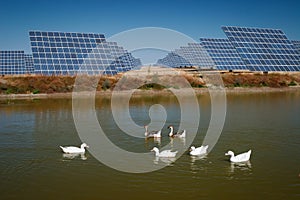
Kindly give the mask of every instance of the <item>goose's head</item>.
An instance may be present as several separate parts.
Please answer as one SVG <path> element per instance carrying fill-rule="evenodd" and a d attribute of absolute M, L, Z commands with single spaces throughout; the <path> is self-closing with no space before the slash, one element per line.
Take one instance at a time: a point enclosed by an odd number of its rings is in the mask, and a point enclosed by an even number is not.
<path fill-rule="evenodd" d="M 232 151 L 227 151 L 229 152 L 225 153 L 226 156 L 230 155 L 228 156 L 234 156 L 234 153 Z"/>
<path fill-rule="evenodd" d="M 195 149 L 194 145 L 193 147 L 192 145 L 190 148 L 190 151 L 194 151 Z"/>
<path fill-rule="evenodd" d="M 86 143 L 82 143 L 81 146 L 81 148 L 89 148 L 89 147 Z"/>
<path fill-rule="evenodd" d="M 173 127 L 174 126 L 170 125 L 167 127 L 168 129 L 173 128 Z"/>

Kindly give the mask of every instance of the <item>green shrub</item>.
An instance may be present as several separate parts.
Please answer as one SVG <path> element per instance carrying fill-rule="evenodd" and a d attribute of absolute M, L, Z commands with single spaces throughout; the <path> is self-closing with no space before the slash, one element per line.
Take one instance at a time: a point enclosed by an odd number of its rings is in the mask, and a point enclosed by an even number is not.
<path fill-rule="evenodd" d="M 105 90 L 109 89 L 111 87 L 111 83 L 110 82 L 107 78 L 102 84 L 102 88 Z"/>
<path fill-rule="evenodd" d="M 14 88 L 8 88 L 5 93 L 8 94 L 12 94 L 16 92 Z"/>
<path fill-rule="evenodd" d="M 37 94 L 41 92 L 37 89 L 34 89 L 32 92 L 32 94 Z"/>
<path fill-rule="evenodd" d="M 290 86 L 296 86 L 298 84 L 294 81 L 292 81 L 287 85 Z"/>

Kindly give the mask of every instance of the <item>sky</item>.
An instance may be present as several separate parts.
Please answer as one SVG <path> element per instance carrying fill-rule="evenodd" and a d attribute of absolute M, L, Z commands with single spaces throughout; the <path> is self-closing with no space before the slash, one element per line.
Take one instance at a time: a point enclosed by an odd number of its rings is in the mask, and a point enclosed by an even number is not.
<path fill-rule="evenodd" d="M 23 50 L 27 53 L 31 52 L 28 33 L 29 30 L 103 33 L 107 38 L 124 31 L 136 28 L 149 27 L 160 27 L 175 30 L 187 35 L 196 41 L 201 37 L 218 38 L 225 38 L 225 35 L 221 29 L 223 25 L 271 28 L 277 28 L 281 29 L 285 32 L 289 39 L 300 40 L 300 1 L 296 0 L 251 0 L 247 1 L 237 0 L 141 0 L 134 1 L 114 0 L 34 0 L 0 0 L 0 50 Z"/>

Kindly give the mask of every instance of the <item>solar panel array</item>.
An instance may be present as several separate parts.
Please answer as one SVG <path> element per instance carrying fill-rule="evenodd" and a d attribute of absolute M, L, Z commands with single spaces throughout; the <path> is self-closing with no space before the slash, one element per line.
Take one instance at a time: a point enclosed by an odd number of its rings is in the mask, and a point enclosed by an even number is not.
<path fill-rule="evenodd" d="M 6 74 L 23 74 L 27 73 L 25 65 L 24 52 L 25 51 L 0 51 L 0 73 L 1 75 Z"/>
<path fill-rule="evenodd" d="M 31 31 L 29 33 L 32 51 L 32 55 L 26 54 L 22 51 L 0 51 L 0 74 L 24 74 L 31 73 L 49 75 L 74 75 L 80 73 L 93 75 L 102 74 L 112 75 L 121 72 L 128 71 L 141 65 L 141 60 L 133 57 L 133 55 L 120 46 L 115 42 L 107 42 L 103 34 L 85 33 L 53 32 Z M 203 69 L 234 70 L 269 71 L 300 71 L 300 41 L 293 40 L 289 40 L 282 30 L 277 29 L 255 28 L 225 26 L 221 28 L 225 33 L 228 39 L 215 39 L 201 38 L 199 43 L 190 43 L 171 52 L 164 58 L 158 60 L 156 64 L 172 67 L 177 67 L 194 66 Z"/>
<path fill-rule="evenodd" d="M 211 57 L 215 64 L 217 69 L 222 70 L 245 70 L 248 68 L 247 67 L 242 60 L 233 45 L 232 45 L 228 39 L 214 39 L 200 38 L 201 44 L 207 51 Z"/>
<path fill-rule="evenodd" d="M 172 67 L 186 67 L 191 66 L 203 68 L 214 68 L 214 64 L 208 53 L 205 51 L 199 43 L 189 43 L 188 46 L 181 47 L 178 49 L 176 49 L 168 54 L 165 58 L 159 59 L 157 62 L 158 65 L 162 65 Z"/>
<path fill-rule="evenodd" d="M 103 34 L 88 34 L 76 33 L 54 32 L 49 32 L 31 31 L 29 32 L 33 56 L 34 62 L 35 73 L 40 74 L 53 75 L 61 75 L 66 74 L 73 75 L 78 73 L 85 72 L 88 74 L 98 74 L 102 73 L 107 74 L 115 74 L 117 70 L 109 67 L 113 60 L 109 52 L 108 47 Z"/>
<path fill-rule="evenodd" d="M 104 34 L 82 33 L 53 32 L 29 31 L 29 32 L 34 62 L 34 70 L 36 74 L 57 75 L 62 75 L 66 74 L 71 75 L 82 73 L 92 75 L 102 74 L 111 75 L 124 71 L 127 71 L 131 69 L 133 63 L 128 62 L 124 59 L 132 55 L 126 52 L 123 48 L 118 46 L 117 43 L 111 42 L 106 42 Z M 124 58 L 119 58 L 123 56 Z"/>
<path fill-rule="evenodd" d="M 300 56 L 296 50 L 291 42 L 281 30 L 277 29 L 254 28 L 238 27 L 225 26 L 221 27 L 232 44 L 236 49 L 242 59 L 248 68 L 253 71 L 300 71 Z"/>

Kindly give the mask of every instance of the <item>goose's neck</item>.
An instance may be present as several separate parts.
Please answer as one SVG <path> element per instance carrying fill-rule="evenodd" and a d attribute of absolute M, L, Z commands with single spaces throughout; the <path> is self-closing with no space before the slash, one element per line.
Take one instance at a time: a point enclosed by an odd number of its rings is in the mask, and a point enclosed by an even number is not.
<path fill-rule="evenodd" d="M 149 127 L 145 126 L 145 136 L 149 135 L 148 134 L 148 128 Z"/>
<path fill-rule="evenodd" d="M 155 149 L 154 148 L 155 156 L 159 156 L 159 150 Z"/>
<path fill-rule="evenodd" d="M 173 128 L 174 127 L 170 126 L 170 131 L 169 136 L 172 136 L 173 134 Z"/>

